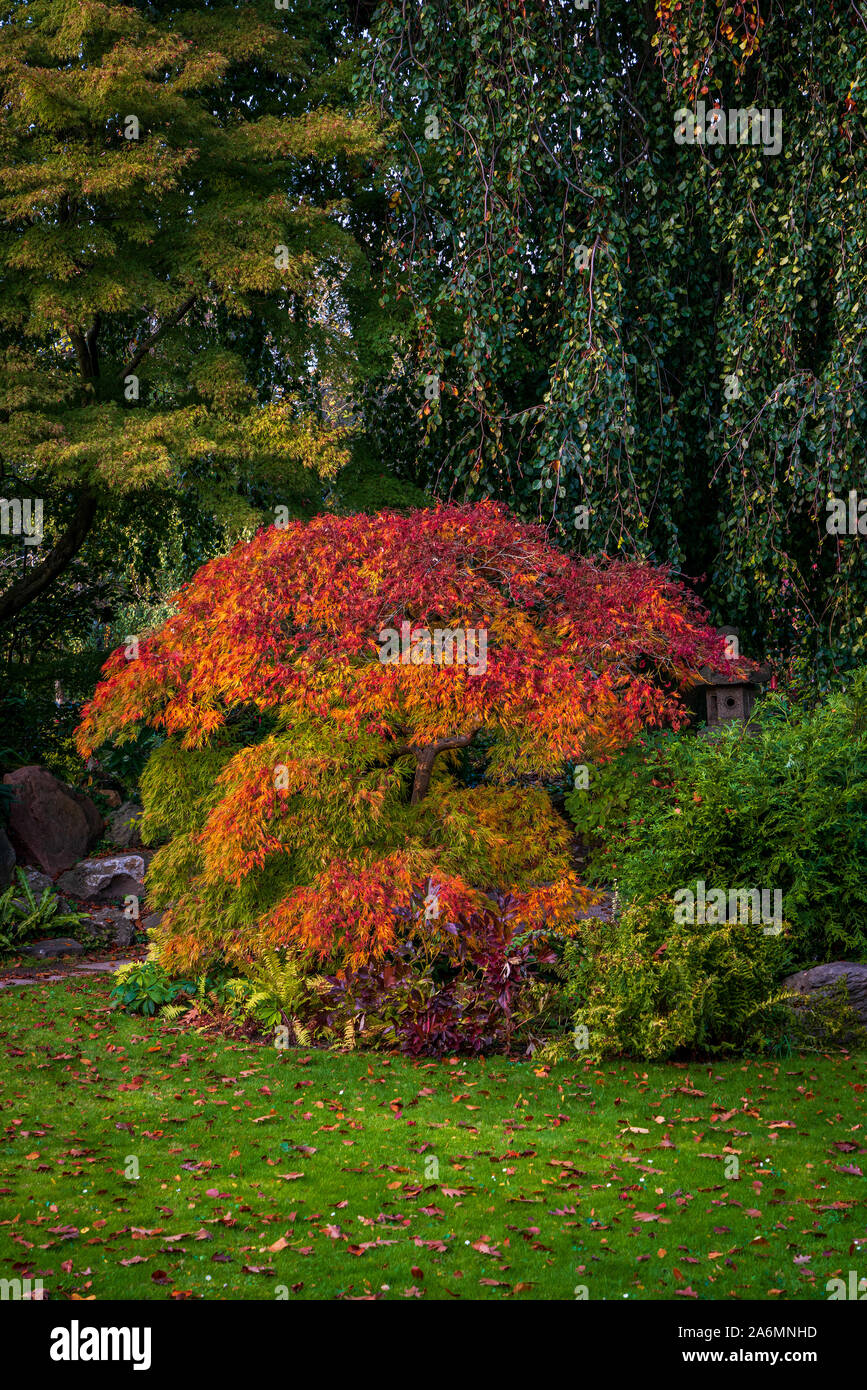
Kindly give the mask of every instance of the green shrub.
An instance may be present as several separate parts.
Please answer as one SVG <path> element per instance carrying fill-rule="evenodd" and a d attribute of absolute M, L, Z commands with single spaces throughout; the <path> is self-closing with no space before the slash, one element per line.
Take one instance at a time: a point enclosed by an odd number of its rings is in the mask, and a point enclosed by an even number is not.
<path fill-rule="evenodd" d="M 151 1016 L 168 1006 L 173 1006 L 178 998 L 193 994 L 196 985 L 190 980 L 172 979 L 158 963 L 153 961 L 132 962 L 120 968 L 114 975 L 115 983 L 111 991 L 110 997 L 114 1007 L 121 1007 L 131 1013 Z"/>
<path fill-rule="evenodd" d="M 748 736 L 737 723 L 711 738 L 669 739 L 662 749 L 654 787 L 643 774 L 624 828 L 612 827 L 597 857 L 597 875 L 617 884 L 622 901 L 642 904 L 704 880 L 707 888 L 780 890 L 793 958 L 800 965 L 843 958 L 867 959 L 867 672 L 861 672 L 846 692 L 836 692 L 811 711 L 791 706 L 782 696 L 768 695 L 758 708 L 761 720 L 759 736 Z"/>
<path fill-rule="evenodd" d="M 671 903 L 662 899 L 628 907 L 615 922 L 590 924 L 582 941 L 567 943 L 565 993 L 574 1006 L 575 1049 L 595 1060 L 625 1054 L 647 1060 L 663 1060 L 679 1055 L 713 1055 L 764 1049 L 783 1038 L 790 1021 L 777 982 L 788 966 L 785 930 L 779 936 L 765 935 L 759 926 L 728 921 L 718 926 L 677 924 Z"/>
<path fill-rule="evenodd" d="M 612 836 L 622 836 L 632 821 L 642 813 L 642 807 L 654 797 L 656 786 L 663 787 L 671 781 L 666 750 L 682 736 L 666 732 L 644 734 L 617 755 L 587 767 L 587 787 L 581 785 L 581 769 L 576 769 L 574 786 L 565 799 L 565 806 L 578 834 L 589 844 L 588 875 L 591 879 L 606 879 L 610 865 L 607 849 Z"/>

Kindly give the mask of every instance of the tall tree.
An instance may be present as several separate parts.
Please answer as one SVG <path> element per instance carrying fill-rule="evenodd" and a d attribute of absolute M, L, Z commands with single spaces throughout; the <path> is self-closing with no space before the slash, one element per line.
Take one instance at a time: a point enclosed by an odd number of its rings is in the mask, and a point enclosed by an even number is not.
<path fill-rule="evenodd" d="M 469 7 L 439 0 L 384 1 L 377 10 L 368 70 L 390 123 L 390 292 L 409 309 L 403 369 L 390 380 L 409 475 L 456 498 L 503 497 L 580 548 L 630 550 L 708 577 L 707 596 L 717 616 L 751 629 L 768 653 L 799 652 L 821 673 L 867 658 L 867 548 L 858 535 L 829 534 L 827 499 L 865 490 L 867 383 L 867 196 L 864 92 L 867 79 L 867 10 L 861 0 L 822 6 L 811 0 L 640 1 L 484 0 Z M 745 141 L 729 138 L 729 112 L 760 112 Z"/>
<path fill-rule="evenodd" d="M 43 544 L 22 551 L 22 567 L 0 593 L 0 621 L 13 618 L 58 580 L 98 523 L 110 527 L 131 494 L 173 490 L 237 528 L 261 521 L 262 509 L 282 505 L 291 516 L 348 460 L 352 420 L 342 408 L 358 363 L 343 286 L 364 283 L 365 259 L 345 220 L 345 193 L 363 175 L 378 147 L 373 117 L 350 98 L 345 62 L 346 12 L 324 0 L 278 8 L 272 3 L 84 3 L 80 0 L 13 0 L 3 6 L 0 100 L 0 459 L 4 497 L 47 497 Z"/>

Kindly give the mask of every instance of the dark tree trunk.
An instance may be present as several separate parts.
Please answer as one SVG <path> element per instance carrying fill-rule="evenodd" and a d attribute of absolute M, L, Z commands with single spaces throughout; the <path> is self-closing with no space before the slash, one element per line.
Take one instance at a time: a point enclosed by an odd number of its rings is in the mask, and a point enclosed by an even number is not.
<path fill-rule="evenodd" d="M 416 768 L 410 800 L 410 804 L 414 805 L 419 803 L 427 793 L 435 759 L 440 752 L 466 746 L 470 743 L 475 735 L 476 729 L 466 734 L 451 736 L 420 748 L 413 745 L 413 751 L 416 758 Z"/>

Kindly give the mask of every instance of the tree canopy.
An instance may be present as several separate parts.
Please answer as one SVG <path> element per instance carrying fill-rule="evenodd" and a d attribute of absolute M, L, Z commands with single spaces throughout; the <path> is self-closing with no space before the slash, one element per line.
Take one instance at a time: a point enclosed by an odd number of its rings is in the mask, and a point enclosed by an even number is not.
<path fill-rule="evenodd" d="M 646 725 L 686 721 L 678 689 L 699 679 L 700 667 L 725 661 L 725 641 L 707 625 L 693 596 L 651 566 L 573 558 L 549 545 L 542 529 L 517 522 L 499 506 L 487 503 L 372 516 L 324 516 L 269 529 L 205 566 L 177 598 L 177 612 L 157 631 L 112 655 L 77 735 L 82 755 L 150 726 L 168 735 L 142 779 L 147 824 L 153 836 L 174 835 L 151 866 L 150 890 L 172 906 L 157 935 L 171 960 L 181 964 L 222 942 L 231 953 L 257 943 L 302 945 L 325 954 L 340 947 L 358 962 L 382 954 L 394 941 L 394 909 L 423 881 L 435 877 L 439 899 L 454 911 L 478 907 L 486 890 L 516 892 L 529 922 L 573 921 L 578 882 L 569 859 L 569 830 L 534 777 L 561 772 L 565 762 L 610 754 Z M 455 766 L 456 751 L 473 746 L 483 754 L 483 782 L 464 786 Z M 467 659 L 469 633 L 483 637 L 484 662 Z M 445 631 L 465 638 L 445 651 L 436 636 Z M 405 638 L 398 653 L 391 634 Z"/>

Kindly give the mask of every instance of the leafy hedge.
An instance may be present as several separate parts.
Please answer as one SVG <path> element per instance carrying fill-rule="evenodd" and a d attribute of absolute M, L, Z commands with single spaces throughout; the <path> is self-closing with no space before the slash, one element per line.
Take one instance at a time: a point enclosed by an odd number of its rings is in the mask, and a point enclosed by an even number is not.
<path fill-rule="evenodd" d="M 589 824 L 588 810 L 579 798 L 599 799 L 600 789 L 615 810 L 604 827 L 608 835 L 592 861 L 595 876 L 615 883 L 625 903 L 649 903 L 703 879 L 709 889 L 779 888 L 791 956 L 797 965 L 843 958 L 867 960 L 867 672 L 860 672 L 845 691 L 837 691 L 812 710 L 792 706 L 782 695 L 768 695 L 758 708 L 761 732 L 751 737 L 737 724 L 712 737 L 671 737 L 634 746 L 600 773 L 595 794 L 593 777 L 588 792 L 575 792 L 567 804 L 579 829 Z M 619 805 L 618 788 L 628 790 Z"/>

